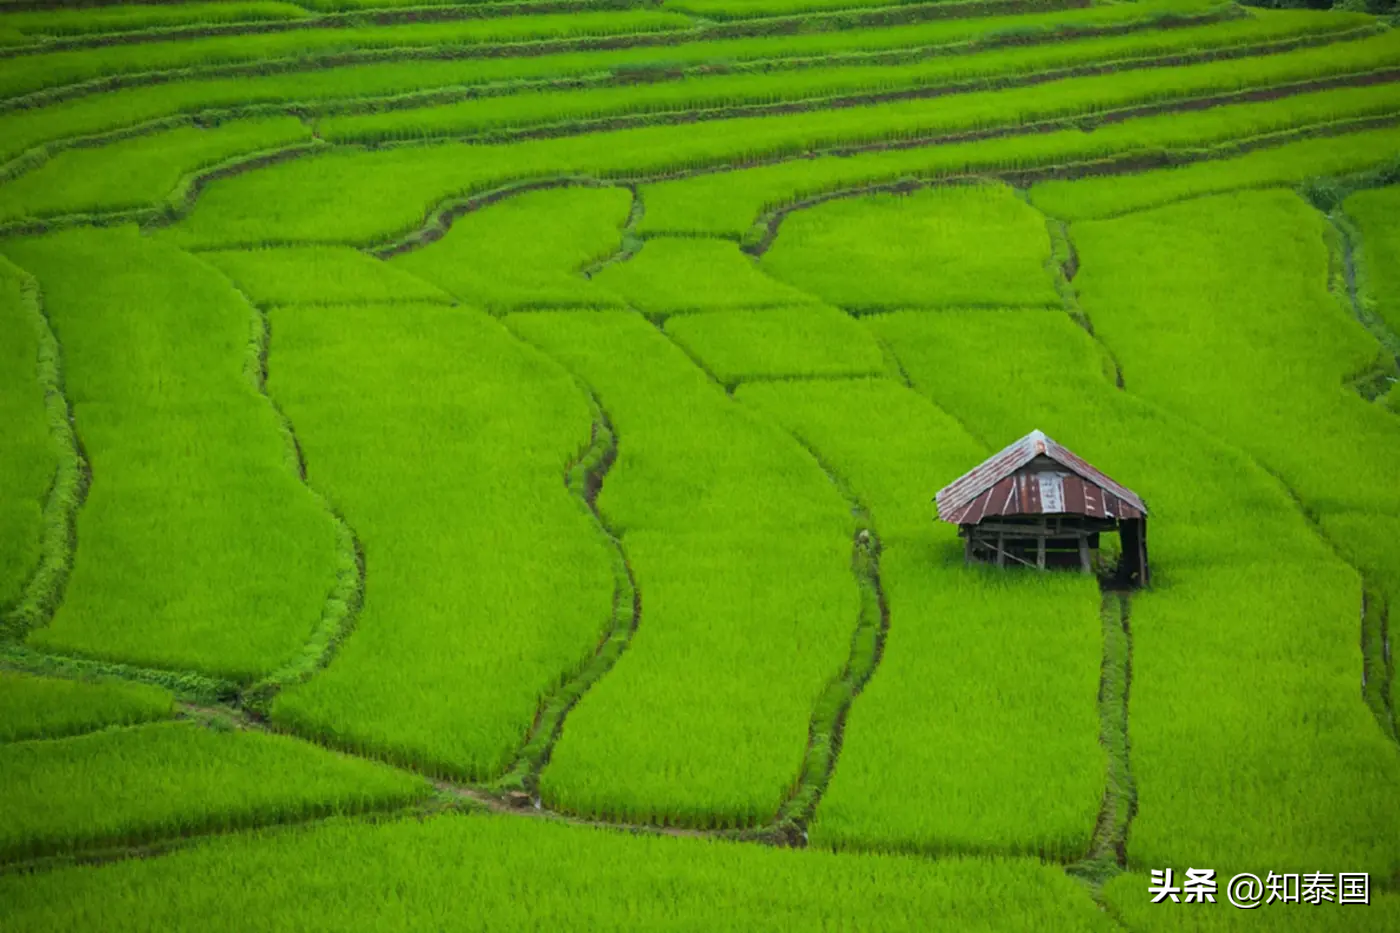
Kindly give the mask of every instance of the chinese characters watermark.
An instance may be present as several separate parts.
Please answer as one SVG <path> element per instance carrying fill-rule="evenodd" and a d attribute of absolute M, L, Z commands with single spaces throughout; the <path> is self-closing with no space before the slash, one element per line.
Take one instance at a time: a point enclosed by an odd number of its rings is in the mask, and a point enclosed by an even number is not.
<path fill-rule="evenodd" d="M 1370 904 L 1369 873 L 1276 873 L 1270 870 L 1264 879 L 1252 873 L 1241 873 L 1232 877 L 1224 888 L 1225 898 L 1236 908 L 1251 909 L 1276 903 L 1300 903 L 1315 905 L 1325 903 L 1348 904 Z M 1185 878 L 1177 885 L 1174 869 L 1152 869 L 1148 891 L 1152 896 L 1151 903 L 1215 903 L 1218 890 L 1215 869 L 1186 868 Z"/>

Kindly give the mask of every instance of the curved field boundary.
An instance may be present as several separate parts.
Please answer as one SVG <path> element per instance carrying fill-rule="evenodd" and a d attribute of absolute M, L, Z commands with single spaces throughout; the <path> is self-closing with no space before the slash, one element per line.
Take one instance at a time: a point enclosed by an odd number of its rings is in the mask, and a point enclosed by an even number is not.
<path fill-rule="evenodd" d="M 846 720 L 853 703 L 880 664 L 891 616 L 879 573 L 880 541 L 868 509 L 843 478 L 833 471 L 816 450 L 790 430 L 789 435 L 813 457 L 851 505 L 858 526 L 852 541 L 852 568 L 860 593 L 860 610 L 852 639 L 849 659 L 840 674 L 828 684 L 816 701 L 809 730 L 808 744 L 797 784 L 770 826 L 758 832 L 783 845 L 806 846 L 807 829 L 837 764 Z"/>
<path fill-rule="evenodd" d="M 46 624 L 61 601 L 71 568 L 77 535 L 76 527 L 77 513 L 85 501 L 91 478 L 90 468 L 74 425 L 73 411 L 65 393 L 62 352 L 44 308 L 39 284 L 33 276 L 15 267 L 21 277 L 21 300 L 34 320 L 39 342 L 38 376 L 43 392 L 47 421 L 59 458 L 43 507 L 39 563 L 22 591 L 19 601 L 0 621 L 0 639 L 22 639 L 30 629 Z"/>
<path fill-rule="evenodd" d="M 789 99 L 750 101 L 699 101 L 689 106 L 671 107 L 669 102 L 624 113 L 580 116 L 561 111 L 560 117 L 462 130 L 450 127 L 415 135 L 396 136 L 393 125 L 377 130 L 373 122 L 383 113 L 419 109 L 412 101 L 386 108 L 370 106 L 360 119 L 363 129 L 338 132 L 334 123 L 321 128 L 328 140 L 338 143 L 362 143 L 379 147 L 421 145 L 444 139 L 490 143 L 604 132 L 645 126 L 681 124 L 748 117 L 781 115 L 1026 88 L 1069 79 L 1100 77 L 1124 72 L 1161 69 L 1275 55 L 1376 35 L 1373 30 L 1359 30 L 1193 52 L 1116 59 L 1026 73 L 1010 72 L 978 78 L 926 84 L 913 77 L 906 86 L 879 90 L 846 89 L 808 95 L 801 87 L 788 94 L 766 91 L 754 95 L 762 98 L 785 97 Z M 614 79 L 580 83 L 573 90 L 602 89 L 618 85 Z M 329 115 L 314 108 L 309 113 L 334 117 L 353 115 L 350 107 Z M 465 91 L 456 103 L 465 103 L 487 96 Z M 524 90 L 558 90 L 545 84 Z M 435 102 L 428 105 L 427 110 L 441 106 Z"/>
<path fill-rule="evenodd" d="M 566 470 L 565 483 L 585 507 L 613 553 L 614 589 L 611 624 L 592 656 L 543 701 L 526 740 L 503 777 L 493 786 L 515 805 L 530 803 L 540 809 L 539 776 L 563 730 L 569 713 L 592 685 L 608 673 L 628 646 L 641 620 L 642 598 L 624 547 L 596 507 L 596 499 L 618 454 L 618 437 L 609 417 L 590 388 L 575 376 L 575 380 L 587 397 L 594 416 L 591 443 Z"/>
<path fill-rule="evenodd" d="M 416 8 L 315 15 L 300 19 L 248 21 L 233 23 L 167 27 L 128 31 L 53 37 L 31 44 L 0 47 L 0 61 L 49 53 L 217 37 L 257 36 L 309 30 L 501 19 L 519 17 L 616 12 L 652 12 L 673 16 L 678 24 L 695 19 L 685 14 L 660 10 L 648 4 L 628 2 L 624 0 L 601 0 L 587 5 L 551 2 L 529 2 L 515 4 L 489 4 Z"/>
<path fill-rule="evenodd" d="M 798 15 L 766 16 L 724 21 L 708 21 L 681 10 L 674 10 L 635 0 L 524 0 L 520 2 L 362 10 L 312 15 L 302 19 L 184 26 L 55 38 L 27 45 L 0 47 L 0 60 L 35 54 L 144 43 L 230 36 L 251 36 L 316 29 L 476 20 L 569 13 L 652 11 L 699 24 L 686 31 L 690 38 L 713 39 L 899 25 L 938 19 L 994 17 L 1017 13 L 1088 7 L 1089 0 L 955 0 L 951 2 L 916 2 L 879 8 L 855 8 Z M 1222 9 L 1206 14 L 1215 16 L 1236 15 Z"/>
<path fill-rule="evenodd" d="M 1182 151 L 1168 150 L 1144 153 L 1132 153 L 1101 159 L 1056 163 L 1034 168 L 982 171 L 928 178 L 908 178 L 878 185 L 865 185 L 839 189 L 804 198 L 791 204 L 764 212 L 744 239 L 744 251 L 759 257 L 770 247 L 786 215 L 829 200 L 860 196 L 871 193 L 905 193 L 925 187 L 970 179 L 999 179 L 1020 187 L 1044 180 L 1067 180 L 1098 176 L 1134 174 L 1146 170 L 1220 160 L 1297 141 L 1400 125 L 1400 114 L 1303 128 L 1223 144 L 1203 150 Z M 886 144 L 874 149 L 913 148 L 903 144 Z M 852 149 L 841 149 L 828 154 L 848 155 Z"/>
<path fill-rule="evenodd" d="M 998 15 L 1076 10 L 1088 7 L 1088 0 L 1050 0 L 1049 5 L 1028 0 L 974 0 L 964 3 L 935 3 L 926 8 L 927 15 L 884 18 L 867 13 L 855 21 L 845 22 L 841 16 L 825 17 L 821 23 L 805 17 L 744 21 L 731 24 L 712 24 L 691 28 L 493 42 L 421 44 L 356 51 L 352 45 L 319 56 L 309 50 L 279 59 L 238 58 L 221 66 L 180 66 L 142 71 L 117 71 L 59 84 L 48 85 L 0 98 L 0 110 L 34 105 L 34 98 L 58 99 L 104 90 L 192 77 L 237 73 L 267 74 L 276 70 L 304 70 L 336 64 L 349 64 L 412 58 L 469 58 L 532 57 L 565 52 L 581 52 L 664 47 L 720 40 L 791 36 L 860 28 L 875 28 L 914 24 L 932 19 L 986 19 L 992 23 Z M 1202 16 L 1182 18 L 1180 25 L 1207 23 L 1230 13 L 1210 11 Z M 1172 17 L 1156 16 L 1153 24 L 1175 24 Z"/>
<path fill-rule="evenodd" d="M 236 703 L 241 693 L 240 685 L 230 680 L 219 679 L 185 670 L 153 668 L 70 657 L 42 652 L 18 645 L 2 645 L 0 649 L 0 669 L 12 670 L 35 675 L 71 679 L 109 678 L 164 687 L 183 700 L 201 703 Z"/>
<path fill-rule="evenodd" d="M 314 140 L 260 153 L 243 154 L 207 169 L 186 175 L 162 204 L 122 211 L 66 215 L 42 220 L 0 224 L 0 236 L 21 236 L 38 235 L 65 228 L 81 226 L 106 227 L 132 223 L 155 226 L 173 223 L 193 207 L 202 188 L 211 182 L 262 167 L 297 158 L 329 147 L 325 142 Z"/>
<path fill-rule="evenodd" d="M 812 67 L 834 63 L 896 64 L 918 61 L 931 56 L 963 55 L 1009 47 L 1031 47 L 1067 39 L 1121 36 L 1140 31 L 1204 25 L 1215 21 L 1210 15 L 1166 20 L 1152 14 L 1123 21 L 1100 19 L 1072 10 L 1059 21 L 1039 22 L 1024 35 L 991 28 L 945 37 L 945 41 L 930 43 L 927 36 L 907 45 L 878 44 L 863 48 L 858 41 L 835 49 L 818 45 L 808 49 L 799 37 L 779 37 L 767 55 L 759 48 L 737 49 L 700 40 L 678 44 L 675 62 L 659 62 L 647 54 L 638 63 L 625 60 L 599 61 L 610 66 L 619 82 L 653 81 L 681 75 L 767 68 L 781 61 L 785 67 Z M 344 66 L 404 63 L 419 61 L 458 61 L 493 57 L 463 54 L 465 50 L 444 45 L 344 51 L 288 58 L 181 67 L 101 76 L 43 89 L 0 100 L 0 111 L 31 109 L 105 92 L 225 77 L 261 77 L 322 71 Z M 1329 29 L 1307 30 L 1304 34 L 1379 32 L 1379 27 L 1348 22 Z M 569 71 L 553 74 L 532 69 L 533 78 L 560 80 L 568 77 Z M 703 49 L 719 56 L 701 55 Z"/>
<path fill-rule="evenodd" d="M 276 693 L 284 687 L 305 681 L 329 664 L 339 646 L 350 634 L 363 603 L 365 580 L 365 559 L 363 549 L 352 528 L 323 495 L 309 483 L 304 455 L 291 421 L 267 390 L 270 326 L 267 313 L 230 281 L 230 287 L 240 294 L 254 316 L 248 375 L 260 395 L 275 412 L 288 446 L 290 459 L 298 477 L 310 493 L 318 499 L 335 524 L 336 538 L 336 579 L 311 638 L 297 656 L 243 692 L 242 703 L 265 719 Z"/>
<path fill-rule="evenodd" d="M 105 131 L 50 139 L 38 143 L 0 165 L 0 183 L 39 167 L 59 152 L 74 148 L 99 147 L 137 136 L 187 125 L 198 125 L 254 116 L 289 115 L 301 117 L 365 115 L 434 107 L 483 99 L 542 91 L 581 90 L 631 86 L 639 79 L 618 68 L 605 74 L 552 77 L 471 84 L 455 84 L 405 93 L 275 103 L 267 102 L 197 107 Z M 1364 38 L 1378 33 L 1376 26 L 1315 32 L 1262 42 L 1165 55 L 1151 54 L 1037 72 L 1016 72 L 900 90 L 850 94 L 836 93 L 803 99 L 835 107 L 1027 86 L 1049 81 L 1111 73 L 1116 70 L 1166 67 L 1272 54 Z M 898 63 L 911 57 L 907 51 L 848 53 L 816 58 L 786 57 L 713 64 L 696 64 L 646 74 L 647 83 L 723 74 L 770 73 L 776 70 L 805 70 L 833 65 Z M 1015 43 L 1018 47 L 1073 38 L 1095 38 L 1134 33 L 1153 23 L 1146 21 L 1117 26 L 1084 28 L 1037 38 L 1037 43 Z M 720 117 L 750 113 L 740 104 L 720 109 Z M 448 133 L 412 137 L 406 142 L 420 142 L 462 134 Z M 496 133 L 517 131 L 530 125 L 526 123 L 517 128 L 481 131 L 483 138 L 495 138 Z M 965 50 L 970 53 L 997 46 L 990 40 Z M 650 116 L 631 115 L 643 124 L 655 122 Z M 687 112 L 707 113 L 714 108 L 686 108 Z M 353 135 L 338 141 L 357 141 Z"/>

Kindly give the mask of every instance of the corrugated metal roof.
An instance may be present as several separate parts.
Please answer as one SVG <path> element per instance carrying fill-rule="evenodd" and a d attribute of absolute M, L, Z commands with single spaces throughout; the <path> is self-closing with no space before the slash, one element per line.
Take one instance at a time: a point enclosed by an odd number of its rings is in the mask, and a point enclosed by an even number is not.
<path fill-rule="evenodd" d="M 974 524 L 992 516 L 1052 514 L 1072 514 L 1098 518 L 1132 519 L 1144 517 L 1148 510 L 1138 496 L 1037 429 L 1010 445 L 938 492 L 935 498 L 940 519 L 957 524 Z M 1023 469 L 1042 456 L 1067 469 L 1068 474 Z"/>

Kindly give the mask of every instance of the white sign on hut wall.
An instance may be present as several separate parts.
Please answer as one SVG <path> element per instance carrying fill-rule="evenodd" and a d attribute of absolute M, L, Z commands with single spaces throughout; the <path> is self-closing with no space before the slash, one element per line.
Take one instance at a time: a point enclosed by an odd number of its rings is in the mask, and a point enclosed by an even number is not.
<path fill-rule="evenodd" d="M 1038 475 L 1041 509 L 1043 513 L 1061 513 L 1065 512 L 1064 503 L 1064 478 L 1065 474 L 1044 472 Z"/>

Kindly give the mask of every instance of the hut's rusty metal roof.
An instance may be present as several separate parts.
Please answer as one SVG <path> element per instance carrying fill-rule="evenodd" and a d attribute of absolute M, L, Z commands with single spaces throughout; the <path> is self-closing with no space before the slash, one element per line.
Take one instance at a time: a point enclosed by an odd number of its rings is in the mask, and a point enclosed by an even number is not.
<path fill-rule="evenodd" d="M 1041 432 L 1036 430 L 1010 445 L 938 492 L 935 498 L 939 519 L 956 524 L 975 524 L 989 517 L 1049 514 L 1069 514 L 1112 519 L 1134 519 L 1146 516 L 1146 506 L 1138 496 Z M 1023 469 L 1043 455 L 1069 472 L 1067 476 L 1054 476 Z"/>

